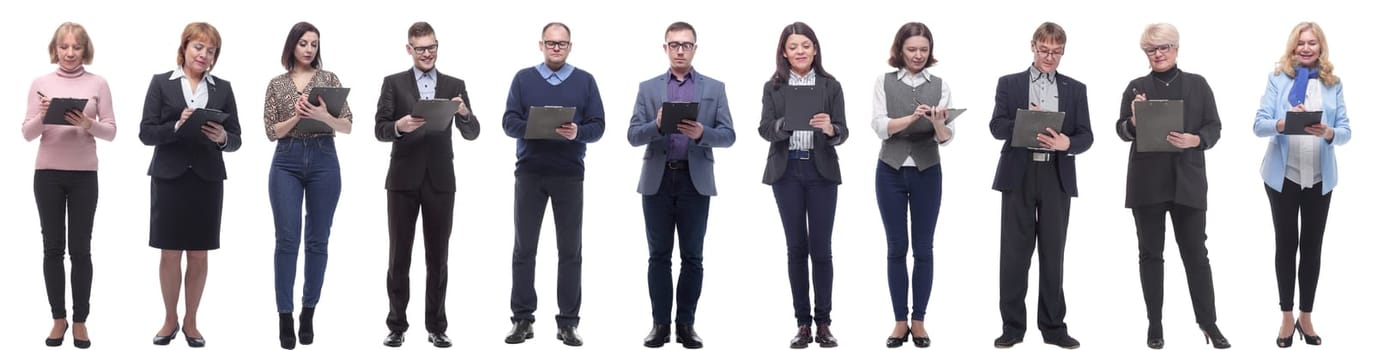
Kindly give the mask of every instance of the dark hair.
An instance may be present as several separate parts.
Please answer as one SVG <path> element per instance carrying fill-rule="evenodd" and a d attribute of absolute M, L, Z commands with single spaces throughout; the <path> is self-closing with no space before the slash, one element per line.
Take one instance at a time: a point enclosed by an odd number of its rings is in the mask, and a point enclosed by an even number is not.
<path fill-rule="evenodd" d="M 929 41 L 930 49 L 929 55 L 922 69 L 933 66 L 938 62 L 934 55 L 934 42 L 930 30 L 925 24 L 918 22 L 908 22 L 901 27 L 896 34 L 891 49 L 888 64 L 892 67 L 900 69 L 906 66 L 906 61 L 902 54 L 904 42 L 911 37 L 923 37 Z"/>
<path fill-rule="evenodd" d="M 412 24 L 408 30 L 408 34 L 407 39 L 412 38 L 416 38 L 435 34 L 433 27 L 428 23 L 423 21 L 419 21 Z"/>
<path fill-rule="evenodd" d="M 571 32 L 569 27 L 563 23 L 559 22 L 551 22 L 546 24 L 541 31 L 541 37 L 545 33 L 551 28 L 555 26 L 563 28 L 563 29 L 568 32 L 569 39 L 571 36 Z"/>
<path fill-rule="evenodd" d="M 695 30 L 693 26 L 688 23 L 679 21 L 673 23 L 669 25 L 665 31 L 665 36 L 672 32 L 678 31 L 682 31 L 686 30 L 691 32 L 694 40 L 695 40 L 697 35 Z"/>
<path fill-rule="evenodd" d="M 1037 28 L 1032 37 L 1031 45 L 1034 45 L 1040 41 L 1059 44 L 1066 44 L 1067 38 L 1065 30 L 1060 26 L 1053 22 L 1045 22 Z"/>
<path fill-rule="evenodd" d="M 772 77 L 773 89 L 779 89 L 782 85 L 786 85 L 789 78 L 790 63 L 784 55 L 788 38 L 792 35 L 802 35 L 808 38 L 812 43 L 815 50 L 812 67 L 817 76 L 833 79 L 833 76 L 826 72 L 822 66 L 821 47 L 817 37 L 812 28 L 802 22 L 795 22 L 788 25 L 782 30 L 777 47 L 775 55 L 776 63 L 776 69 Z"/>
<path fill-rule="evenodd" d="M 294 54 L 295 48 L 298 44 L 299 40 L 307 33 L 314 32 L 318 37 L 319 33 L 318 28 L 307 22 L 299 22 L 292 27 L 286 39 L 281 58 L 282 64 L 288 72 L 294 69 L 297 62 Z M 322 67 L 321 55 L 317 49 L 312 62 L 310 64 L 311 68 L 318 69 Z"/>

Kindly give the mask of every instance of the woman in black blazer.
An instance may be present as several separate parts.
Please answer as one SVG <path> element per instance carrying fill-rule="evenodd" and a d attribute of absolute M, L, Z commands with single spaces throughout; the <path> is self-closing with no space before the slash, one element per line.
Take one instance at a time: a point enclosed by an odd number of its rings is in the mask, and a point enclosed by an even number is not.
<path fill-rule="evenodd" d="M 1205 225 L 1207 186 L 1204 151 L 1214 146 L 1220 137 L 1221 124 L 1212 90 L 1203 76 L 1181 71 L 1176 66 L 1179 38 L 1176 28 L 1166 23 L 1148 25 L 1139 42 L 1153 71 L 1129 83 L 1122 96 L 1120 118 L 1117 123 L 1117 134 L 1125 141 L 1131 143 L 1126 182 L 1126 207 L 1132 209 L 1137 229 L 1140 275 L 1149 323 L 1146 345 L 1157 350 L 1163 347 L 1162 313 L 1164 270 L 1162 257 L 1165 241 L 1165 213 L 1171 214 L 1177 242 L 1185 269 L 1196 320 L 1207 340 L 1216 348 L 1229 348 L 1230 344 L 1217 328 L 1212 272 L 1207 255 Z M 1179 152 L 1138 152 L 1135 104 L 1147 100 L 1184 100 L 1183 130 L 1170 132 L 1165 139 Z"/>
<path fill-rule="evenodd" d="M 763 182 L 772 186 L 786 237 L 789 275 L 794 309 L 799 329 L 791 344 L 791 348 L 803 348 L 813 341 L 827 348 L 839 345 L 829 329 L 833 278 L 833 266 L 831 258 L 831 239 L 837 199 L 837 187 L 841 182 L 838 158 L 834 147 L 844 142 L 847 137 L 842 87 L 821 65 L 820 46 L 813 30 L 804 23 L 797 22 L 784 27 L 776 51 L 776 71 L 763 88 L 763 104 L 759 133 L 762 138 L 772 143 L 765 170 Z M 823 100 L 805 102 L 787 101 L 788 96 L 798 96 L 797 89 L 814 89 Z M 807 125 L 796 128 L 784 124 L 784 116 L 797 114 L 810 115 Z M 814 316 L 811 313 L 809 282 L 812 275 L 815 288 Z M 787 111 L 787 108 L 812 108 L 819 105 L 819 111 Z M 818 328 L 813 336 L 811 330 L 812 321 Z M 809 270 L 807 257 L 814 266 L 814 271 Z"/>
<path fill-rule="evenodd" d="M 164 324 L 153 340 L 154 345 L 165 345 L 175 338 L 179 327 L 190 347 L 204 347 L 205 341 L 197 327 L 196 316 L 206 280 L 208 265 L 208 251 L 219 248 L 220 227 L 223 199 L 223 181 L 227 178 L 222 153 L 236 151 L 241 144 L 240 130 L 234 97 L 229 82 L 209 74 L 220 53 L 220 36 L 214 26 L 197 21 L 186 26 L 181 37 L 176 70 L 153 76 L 145 101 L 139 136 L 144 145 L 156 146 L 148 173 L 151 177 L 150 246 L 162 250 L 159 273 L 165 309 Z M 215 110 L 228 114 L 223 124 L 208 120 L 202 125 L 186 124 L 197 109 Z M 181 262 L 185 251 L 186 316 L 181 324 L 178 319 L 177 307 L 182 278 Z"/>

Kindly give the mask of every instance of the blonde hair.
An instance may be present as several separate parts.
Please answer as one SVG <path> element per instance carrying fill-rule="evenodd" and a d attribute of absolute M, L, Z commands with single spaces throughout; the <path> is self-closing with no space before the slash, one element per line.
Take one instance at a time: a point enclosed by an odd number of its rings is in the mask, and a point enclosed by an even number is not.
<path fill-rule="evenodd" d="M 185 52 L 191 41 L 201 41 L 216 49 L 213 55 L 214 61 L 207 70 L 212 70 L 214 65 L 218 63 L 218 57 L 222 53 L 221 38 L 217 30 L 210 24 L 203 22 L 194 22 L 188 24 L 183 31 L 180 44 L 177 53 L 177 66 L 185 66 Z"/>
<path fill-rule="evenodd" d="M 1178 31 L 1176 27 L 1167 23 L 1156 23 L 1147 25 L 1140 38 L 1140 44 L 1141 48 L 1147 48 L 1148 46 L 1163 45 L 1171 45 L 1176 49 L 1179 45 L 1180 40 Z"/>
<path fill-rule="evenodd" d="M 74 36 L 78 44 L 83 48 L 82 59 L 83 64 L 92 64 L 94 56 L 94 48 L 86 31 L 82 25 L 72 22 L 64 22 L 55 31 L 48 48 L 50 55 L 50 63 L 59 63 L 59 58 L 57 52 L 57 47 L 66 34 L 70 34 Z"/>
<path fill-rule="evenodd" d="M 1275 69 L 1274 74 L 1283 73 L 1290 77 L 1295 77 L 1295 67 L 1297 63 L 1295 57 L 1295 53 L 1301 33 L 1309 31 L 1315 36 L 1320 46 L 1320 52 L 1316 62 L 1316 66 L 1319 78 L 1324 85 L 1331 86 L 1339 82 L 1339 78 L 1333 74 L 1334 65 L 1328 58 L 1329 47 L 1325 36 L 1319 25 L 1314 22 L 1301 22 L 1294 27 L 1290 35 L 1284 52 Z"/>

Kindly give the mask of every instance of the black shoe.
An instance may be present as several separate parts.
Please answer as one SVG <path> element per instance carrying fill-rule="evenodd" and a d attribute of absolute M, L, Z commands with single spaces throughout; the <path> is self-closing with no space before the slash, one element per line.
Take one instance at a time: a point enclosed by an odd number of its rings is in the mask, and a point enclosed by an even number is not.
<path fill-rule="evenodd" d="M 699 349 L 703 347 L 703 342 L 694 329 L 694 325 L 677 324 L 676 330 L 677 332 L 676 342 L 682 344 L 684 348 L 691 349 Z"/>
<path fill-rule="evenodd" d="M 825 348 L 830 348 L 838 346 L 837 340 L 830 331 L 828 325 L 819 325 L 815 337 L 815 342 L 819 344 L 820 347 Z"/>
<path fill-rule="evenodd" d="M 812 335 L 810 326 L 800 326 L 797 333 L 791 340 L 790 343 L 790 349 L 800 349 L 807 348 L 809 344 L 814 341 L 814 337 Z"/>
<path fill-rule="evenodd" d="M 1162 349 L 1164 346 L 1163 331 L 1160 323 L 1151 322 L 1148 327 L 1146 342 L 1147 346 L 1152 349 Z"/>
<path fill-rule="evenodd" d="M 299 317 L 299 329 L 298 333 L 299 337 L 299 343 L 302 345 L 308 345 L 312 344 L 314 339 L 313 322 L 313 317 L 315 309 L 314 307 L 304 307 Z"/>
<path fill-rule="evenodd" d="M 428 342 L 432 343 L 435 347 L 442 348 L 447 348 L 452 346 L 452 343 L 449 337 L 442 333 L 432 333 L 432 332 L 428 334 Z"/>
<path fill-rule="evenodd" d="M 510 344 L 518 344 L 523 342 L 528 339 L 532 339 L 534 336 L 532 329 L 532 321 L 528 320 L 519 320 L 514 322 L 511 331 L 509 331 L 505 339 L 505 343 Z"/>
<path fill-rule="evenodd" d="M 576 326 L 566 326 L 562 327 L 559 327 L 556 337 L 557 339 L 562 341 L 566 345 L 575 347 L 582 346 L 583 342 L 581 337 L 576 330 Z"/>
<path fill-rule="evenodd" d="M 279 313 L 279 338 L 281 349 L 294 349 L 296 345 L 296 340 L 294 322 L 292 314 L 288 312 Z"/>
<path fill-rule="evenodd" d="M 1217 349 L 1226 349 L 1232 347 L 1228 341 L 1219 331 L 1215 324 L 1201 326 L 1201 328 L 1208 344 L 1210 344 Z"/>
<path fill-rule="evenodd" d="M 46 338 L 45 341 L 46 346 L 53 347 L 58 347 L 62 345 L 64 341 L 66 332 L 70 329 L 70 323 L 64 323 L 64 327 L 62 333 L 63 335 L 57 338 Z"/>
<path fill-rule="evenodd" d="M 910 339 L 912 330 L 906 329 L 908 330 L 899 337 L 893 337 L 889 336 L 886 340 L 886 348 L 897 348 L 901 347 L 904 343 Z"/>
<path fill-rule="evenodd" d="M 1023 336 L 1019 335 L 1013 335 L 1004 333 L 994 340 L 994 347 L 1002 349 L 1010 348 L 1019 343 L 1023 342 Z"/>
<path fill-rule="evenodd" d="M 391 331 L 386 337 L 383 342 L 383 345 L 389 347 L 400 347 L 404 342 L 404 332 L 398 331 Z"/>
<path fill-rule="evenodd" d="M 912 340 L 913 345 L 918 348 L 927 348 L 931 345 L 931 341 L 929 337 L 925 336 L 926 337 L 913 337 Z"/>
<path fill-rule="evenodd" d="M 1295 325 L 1296 332 L 1298 332 L 1303 340 L 1309 345 L 1322 345 L 1322 340 L 1320 336 L 1312 334 L 1307 334 L 1298 320 Z"/>
<path fill-rule="evenodd" d="M 165 335 L 156 334 L 153 340 L 153 344 L 161 346 L 169 345 L 172 340 L 174 340 L 179 329 L 179 324 L 174 326 L 172 332 L 164 336 Z"/>
<path fill-rule="evenodd" d="M 649 334 L 644 339 L 643 346 L 651 348 L 657 348 L 661 347 L 669 341 L 670 337 L 670 327 L 666 324 L 654 324 Z"/>
<path fill-rule="evenodd" d="M 186 333 L 184 328 L 182 332 L 186 340 L 189 347 L 194 348 L 201 348 L 205 346 L 206 342 L 203 336 L 201 337 L 193 337 Z"/>
<path fill-rule="evenodd" d="M 1075 339 L 1069 335 L 1065 333 L 1065 334 L 1060 335 L 1053 338 L 1045 339 L 1045 343 L 1050 345 L 1054 345 L 1066 349 L 1076 349 L 1080 347 L 1080 342 Z"/>
<path fill-rule="evenodd" d="M 85 340 L 77 339 L 73 336 L 73 344 L 76 348 L 81 349 L 86 349 L 90 347 L 91 343 L 89 339 Z"/>

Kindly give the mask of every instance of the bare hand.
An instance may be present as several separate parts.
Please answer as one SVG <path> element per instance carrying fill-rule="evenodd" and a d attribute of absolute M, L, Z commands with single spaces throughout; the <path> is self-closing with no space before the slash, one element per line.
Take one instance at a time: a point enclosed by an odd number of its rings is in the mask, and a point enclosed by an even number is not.
<path fill-rule="evenodd" d="M 662 109 L 660 106 L 657 111 L 657 115 L 655 121 L 655 125 L 660 129 L 661 129 Z"/>
<path fill-rule="evenodd" d="M 332 118 L 333 116 L 329 114 L 327 106 L 322 96 L 319 97 L 320 106 L 316 106 L 306 101 L 304 96 L 302 96 L 297 105 L 296 114 L 302 118 L 309 119 L 319 119 Z"/>
<path fill-rule="evenodd" d="M 929 116 L 934 109 L 934 108 L 928 105 L 922 105 L 917 106 L 916 110 L 913 112 L 913 116 L 922 117 Z"/>
<path fill-rule="evenodd" d="M 1291 111 L 1296 112 L 1303 112 L 1307 111 L 1305 107 L 1304 108 L 1304 103 L 1294 106 L 1291 110 Z"/>
<path fill-rule="evenodd" d="M 941 107 L 934 107 L 931 111 L 927 118 L 935 125 L 943 125 L 947 120 L 948 115 L 947 108 Z"/>
<path fill-rule="evenodd" d="M 1199 146 L 1200 142 L 1199 136 L 1190 133 L 1174 132 L 1170 132 L 1167 137 L 1167 141 L 1174 146 L 1181 149 L 1190 149 Z"/>
<path fill-rule="evenodd" d="M 189 108 L 183 110 L 181 116 L 174 126 L 174 130 L 178 130 L 184 123 L 188 121 L 189 117 L 193 114 L 194 110 Z"/>
<path fill-rule="evenodd" d="M 467 106 L 465 100 L 460 96 L 456 96 L 451 99 L 453 101 L 457 101 L 458 103 L 457 115 L 465 117 L 470 117 L 471 113 Z"/>
<path fill-rule="evenodd" d="M 1285 118 L 1283 119 L 1279 119 L 1276 124 L 1276 130 L 1280 133 L 1284 131 L 1285 129 Z"/>
<path fill-rule="evenodd" d="M 1147 97 L 1145 93 L 1137 94 L 1131 103 L 1131 119 L 1130 117 L 1131 126 L 1136 126 L 1135 109 L 1135 105 L 1137 102 L 1146 101 Z"/>
<path fill-rule="evenodd" d="M 1029 110 L 1035 111 L 1039 111 L 1042 110 L 1040 106 L 1037 103 L 1031 102 L 1029 106 Z"/>
<path fill-rule="evenodd" d="M 409 133 L 413 132 L 425 124 L 424 118 L 407 115 L 396 121 L 396 127 L 399 132 L 405 133 Z"/>
<path fill-rule="evenodd" d="M 576 138 L 577 132 L 577 124 L 569 122 L 562 125 L 555 130 L 555 132 L 567 139 L 572 140 Z"/>
<path fill-rule="evenodd" d="M 47 97 L 40 96 L 39 102 L 40 102 L 38 111 L 40 116 L 45 116 L 50 106 L 51 99 Z"/>
<path fill-rule="evenodd" d="M 1327 140 L 1332 140 L 1334 135 L 1334 129 L 1323 123 L 1319 123 L 1309 126 L 1305 127 L 1304 131 L 1311 135 L 1319 136 Z"/>
<path fill-rule="evenodd" d="M 1047 133 L 1039 133 L 1036 138 L 1041 147 L 1051 149 L 1057 151 L 1065 151 L 1070 147 L 1071 141 L 1065 134 L 1059 133 L 1051 128 L 1046 128 Z"/>
<path fill-rule="evenodd" d="M 91 126 L 94 120 L 85 116 L 83 111 L 77 110 L 70 110 L 65 115 L 65 120 L 70 124 L 88 130 Z"/>
<path fill-rule="evenodd" d="M 227 139 L 225 131 L 221 125 L 213 121 L 207 121 L 201 128 L 203 134 L 209 139 L 217 144 L 224 144 Z"/>
<path fill-rule="evenodd" d="M 693 140 L 699 140 L 702 136 L 704 128 L 699 122 L 691 120 L 682 120 L 677 126 L 677 130 Z"/>
<path fill-rule="evenodd" d="M 824 134 L 831 137 L 835 136 L 833 125 L 831 124 L 830 115 L 827 113 L 818 113 L 813 116 L 809 123 L 810 126 L 820 129 Z"/>

